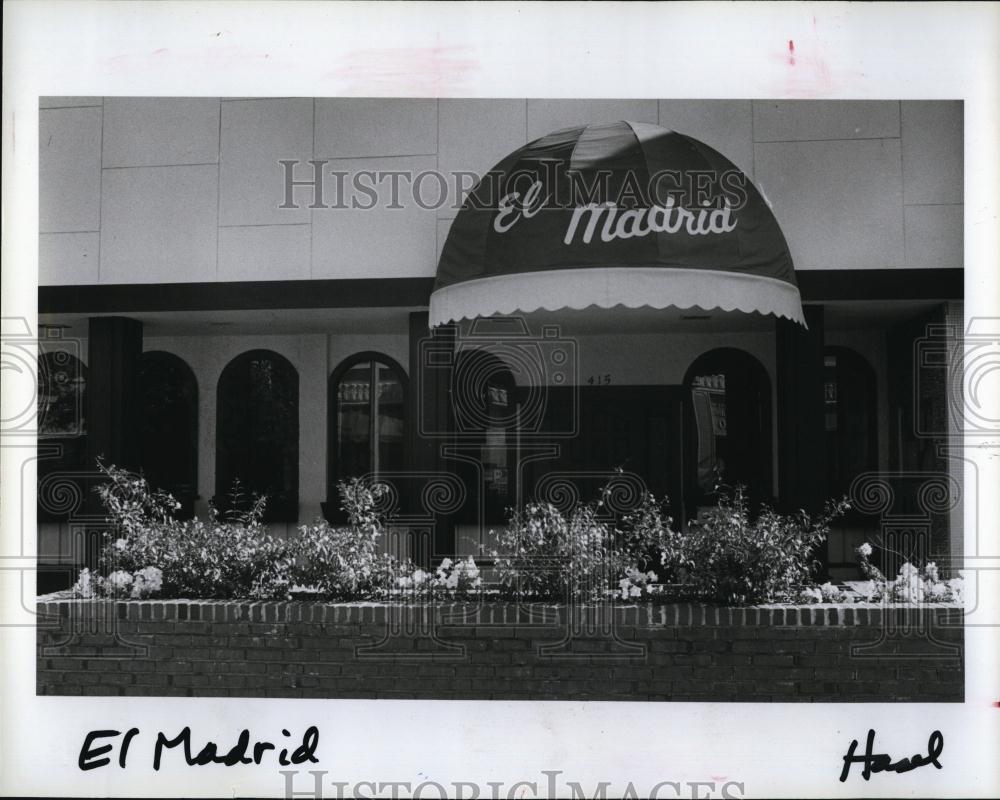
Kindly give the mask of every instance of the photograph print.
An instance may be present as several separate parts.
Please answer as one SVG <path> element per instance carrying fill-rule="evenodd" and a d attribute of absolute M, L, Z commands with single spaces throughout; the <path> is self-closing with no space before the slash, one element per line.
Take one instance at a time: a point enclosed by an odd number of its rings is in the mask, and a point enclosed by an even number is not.
<path fill-rule="evenodd" d="M 962 465 L 962 354 L 967 338 L 964 315 L 962 100 L 811 100 L 43 96 L 39 106 L 37 694 L 67 696 L 878 703 L 964 702 Z"/>

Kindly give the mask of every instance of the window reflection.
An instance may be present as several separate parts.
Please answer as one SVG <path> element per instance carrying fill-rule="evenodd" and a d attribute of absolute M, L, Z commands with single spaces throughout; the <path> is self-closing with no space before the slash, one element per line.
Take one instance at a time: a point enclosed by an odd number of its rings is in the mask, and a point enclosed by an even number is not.
<path fill-rule="evenodd" d="M 713 490 L 719 478 L 726 470 L 727 442 L 726 419 L 726 381 L 724 373 L 712 375 L 697 375 L 692 378 L 691 389 L 695 423 L 697 428 L 697 483 L 702 490 L 708 492 Z"/>
<path fill-rule="evenodd" d="M 772 500 L 772 466 L 770 380 L 764 367 L 750 354 L 735 348 L 719 348 L 701 355 L 686 372 L 685 385 L 688 390 L 685 455 L 686 467 L 686 504 L 693 509 L 714 503 L 714 498 L 708 496 L 720 485 L 731 487 L 741 483 L 747 488 L 752 504 Z"/>
<path fill-rule="evenodd" d="M 335 482 L 339 480 L 371 474 L 399 471 L 404 465 L 405 409 L 406 395 L 405 378 L 400 368 L 386 356 L 359 354 L 338 367 L 331 377 L 330 394 L 333 402 L 329 448 L 331 485 L 328 492 L 328 499 L 336 498 Z"/>

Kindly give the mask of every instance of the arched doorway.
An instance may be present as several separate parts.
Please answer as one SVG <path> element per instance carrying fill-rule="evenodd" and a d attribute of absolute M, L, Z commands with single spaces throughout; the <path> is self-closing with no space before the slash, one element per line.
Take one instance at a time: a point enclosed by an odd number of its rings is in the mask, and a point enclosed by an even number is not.
<path fill-rule="evenodd" d="M 484 349 L 475 348 L 461 351 L 456 359 L 451 388 L 456 450 L 461 460 L 455 463 L 455 470 L 462 474 L 466 487 L 481 486 L 481 492 L 470 492 L 468 500 L 459 511 L 456 521 L 470 526 L 481 522 L 490 527 L 504 524 L 507 509 L 516 502 L 515 470 L 521 409 L 519 392 L 512 369 L 500 358 Z"/>
<path fill-rule="evenodd" d="M 756 358 L 737 348 L 719 348 L 704 353 L 693 362 L 685 374 L 685 512 L 692 519 L 699 507 L 714 504 L 716 487 L 745 485 L 752 507 L 773 500 L 772 464 L 771 386 L 767 371 Z"/>

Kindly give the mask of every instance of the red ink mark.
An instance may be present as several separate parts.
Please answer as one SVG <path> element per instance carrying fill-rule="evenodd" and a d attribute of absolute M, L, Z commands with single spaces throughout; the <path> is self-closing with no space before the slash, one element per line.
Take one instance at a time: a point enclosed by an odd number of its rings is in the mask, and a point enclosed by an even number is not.
<path fill-rule="evenodd" d="M 993 706 L 997 708 L 1000 708 L 1000 701 L 997 701 L 993 703 Z"/>
<path fill-rule="evenodd" d="M 841 65 L 848 63 L 838 55 L 831 54 L 818 29 L 818 24 L 814 22 L 813 31 L 798 32 L 799 39 L 785 39 L 785 45 L 771 55 L 772 63 L 781 65 L 781 70 L 777 77 L 776 95 L 791 98 L 819 97 L 828 96 L 835 92 L 847 90 L 862 77 L 862 73 Z"/>

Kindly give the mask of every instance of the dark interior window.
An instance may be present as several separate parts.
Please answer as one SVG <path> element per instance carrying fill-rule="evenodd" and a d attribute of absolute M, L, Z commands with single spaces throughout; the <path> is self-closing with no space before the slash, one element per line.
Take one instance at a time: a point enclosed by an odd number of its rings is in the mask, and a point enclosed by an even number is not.
<path fill-rule="evenodd" d="M 721 348 L 704 353 L 688 369 L 684 385 L 688 393 L 686 420 L 686 496 L 691 508 L 714 502 L 711 494 L 718 483 L 731 487 L 739 483 L 746 485 L 753 506 L 762 501 L 772 502 L 772 463 L 770 382 L 766 370 L 753 356 L 734 348 Z"/>
<path fill-rule="evenodd" d="M 217 405 L 216 505 L 222 512 L 233 507 L 232 488 L 235 478 L 240 481 L 243 492 L 241 507 L 249 506 L 251 493 L 267 494 L 268 498 L 266 519 L 270 521 L 296 521 L 298 510 L 298 410 L 299 390 L 297 370 L 282 356 L 269 350 L 254 350 L 240 355 L 227 365 L 219 379 Z"/>
<path fill-rule="evenodd" d="M 182 518 L 192 518 L 197 490 L 198 416 L 198 390 L 194 374 L 188 365 L 178 356 L 163 351 L 151 351 L 143 354 L 141 360 L 142 419 L 141 462 L 144 473 L 151 486 L 170 492 L 182 505 L 177 515 Z"/>
<path fill-rule="evenodd" d="M 398 363 L 383 354 L 366 352 L 357 354 L 344 361 L 330 376 L 328 391 L 329 420 L 328 431 L 328 501 L 337 501 L 336 482 L 354 477 L 401 471 L 404 467 L 404 451 L 407 379 Z"/>

